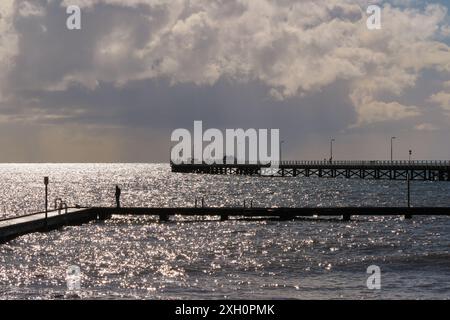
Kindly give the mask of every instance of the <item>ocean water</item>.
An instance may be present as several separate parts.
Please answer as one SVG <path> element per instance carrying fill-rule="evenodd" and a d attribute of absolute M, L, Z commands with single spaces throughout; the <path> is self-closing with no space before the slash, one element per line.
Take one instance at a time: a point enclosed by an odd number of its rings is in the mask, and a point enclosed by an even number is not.
<path fill-rule="evenodd" d="M 236 299 L 450 299 L 450 217 L 419 216 L 407 221 L 399 217 L 356 217 L 348 223 L 332 219 L 309 219 L 293 221 L 252 221 L 232 220 L 221 222 L 210 219 L 176 219 L 167 223 L 159 223 L 151 217 L 115 217 L 111 220 L 64 228 L 56 231 L 26 235 L 0 246 L 0 299 Z M 204 197 L 206 206 L 242 206 L 244 201 L 253 201 L 253 206 L 401 206 L 406 204 L 406 183 L 399 181 L 383 181 L 309 178 L 262 178 L 239 176 L 214 176 L 171 173 L 168 164 L 0 164 L 0 218 L 42 210 L 44 203 L 43 176 L 50 176 L 49 196 L 51 206 L 55 198 L 63 198 L 69 205 L 96 206 L 114 206 L 114 185 L 122 186 L 122 202 L 124 206 L 193 206 L 196 198 Z M 450 206 L 450 183 L 412 181 L 412 206 Z M 66 271 L 75 264 L 81 270 L 81 289 L 76 292 L 67 290 Z M 381 271 L 381 290 L 369 290 L 366 284 L 368 278 L 367 267 L 377 265 Z"/>

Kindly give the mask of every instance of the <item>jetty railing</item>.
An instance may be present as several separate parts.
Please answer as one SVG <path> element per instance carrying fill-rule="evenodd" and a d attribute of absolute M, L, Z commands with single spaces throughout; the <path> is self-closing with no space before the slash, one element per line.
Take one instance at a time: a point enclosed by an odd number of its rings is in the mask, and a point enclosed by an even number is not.
<path fill-rule="evenodd" d="M 20 218 L 23 218 L 32 216 L 40 214 L 45 214 L 45 211 L 40 211 L 36 212 L 23 214 L 19 214 L 8 216 L 9 217 L 0 218 L 0 222 L 8 221 Z M 63 209 L 67 214 L 68 210 L 75 209 L 88 209 L 91 207 L 81 206 L 69 206 L 65 205 L 64 207 L 60 207 L 55 209 L 49 209 L 47 212 L 49 213 L 58 212 L 60 213 Z"/>
<path fill-rule="evenodd" d="M 412 166 L 450 166 L 450 160 L 392 160 L 394 161 L 386 160 L 335 160 L 331 161 L 327 160 L 286 160 L 283 161 L 267 163 L 253 162 L 240 162 L 236 161 L 232 162 L 210 161 L 204 161 L 200 163 L 192 161 L 184 162 L 177 164 L 170 162 L 171 166 L 186 165 L 248 165 L 265 166 L 270 164 L 283 166 L 290 165 L 296 165 L 300 166 L 305 165 L 326 166 L 333 165 L 360 166 L 403 166 L 407 165 Z"/>
<path fill-rule="evenodd" d="M 392 161 L 388 160 L 335 160 L 331 161 L 319 160 L 288 160 L 274 163 L 274 164 L 285 165 L 337 165 L 360 166 L 372 166 L 376 165 L 383 166 L 403 166 L 407 165 L 412 166 L 450 166 L 450 160 L 396 160 Z"/>

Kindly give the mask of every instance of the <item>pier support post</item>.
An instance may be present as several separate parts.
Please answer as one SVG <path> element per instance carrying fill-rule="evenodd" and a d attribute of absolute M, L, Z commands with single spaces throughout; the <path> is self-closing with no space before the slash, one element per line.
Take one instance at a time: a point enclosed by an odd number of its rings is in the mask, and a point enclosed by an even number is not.
<path fill-rule="evenodd" d="M 284 215 L 280 215 L 279 218 L 280 221 L 286 221 L 293 220 L 295 217 L 291 215 L 287 214 L 282 214 Z"/>
<path fill-rule="evenodd" d="M 410 174 L 408 170 L 407 177 L 407 207 L 410 208 L 411 204 L 411 189 Z"/>
<path fill-rule="evenodd" d="M 346 222 L 351 221 L 351 215 L 349 214 L 344 214 L 343 217 L 343 221 Z"/>
<path fill-rule="evenodd" d="M 221 214 L 220 217 L 220 221 L 227 221 L 228 219 L 228 215 L 224 214 Z"/>
<path fill-rule="evenodd" d="M 102 212 L 97 214 L 97 220 L 102 221 L 104 221 L 110 219 L 112 216 L 113 215 L 106 212 Z"/>
<path fill-rule="evenodd" d="M 159 217 L 159 221 L 161 222 L 165 222 L 169 221 L 169 215 L 167 214 L 160 214 Z"/>

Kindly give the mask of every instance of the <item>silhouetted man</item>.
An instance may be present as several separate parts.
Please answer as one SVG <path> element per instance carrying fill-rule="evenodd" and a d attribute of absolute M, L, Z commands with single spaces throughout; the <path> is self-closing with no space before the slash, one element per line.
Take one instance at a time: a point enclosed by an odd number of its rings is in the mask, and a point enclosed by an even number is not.
<path fill-rule="evenodd" d="M 117 208 L 120 208 L 120 204 L 121 188 L 120 190 L 119 186 L 116 185 L 116 188 L 115 195 Z"/>

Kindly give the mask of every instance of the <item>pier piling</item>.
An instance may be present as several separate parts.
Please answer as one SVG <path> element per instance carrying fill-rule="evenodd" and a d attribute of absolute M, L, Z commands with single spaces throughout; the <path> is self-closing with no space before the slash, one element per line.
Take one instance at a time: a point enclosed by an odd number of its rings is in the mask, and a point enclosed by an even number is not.
<path fill-rule="evenodd" d="M 344 214 L 343 216 L 343 220 L 344 222 L 348 222 L 351 221 L 351 215 L 349 214 Z"/>
<path fill-rule="evenodd" d="M 161 222 L 165 222 L 169 221 L 169 215 L 165 213 L 161 214 L 159 216 L 159 221 Z"/>
<path fill-rule="evenodd" d="M 410 174 L 408 171 L 407 178 L 407 207 L 410 208 L 411 206 L 411 194 L 410 196 L 411 190 L 411 183 Z"/>

